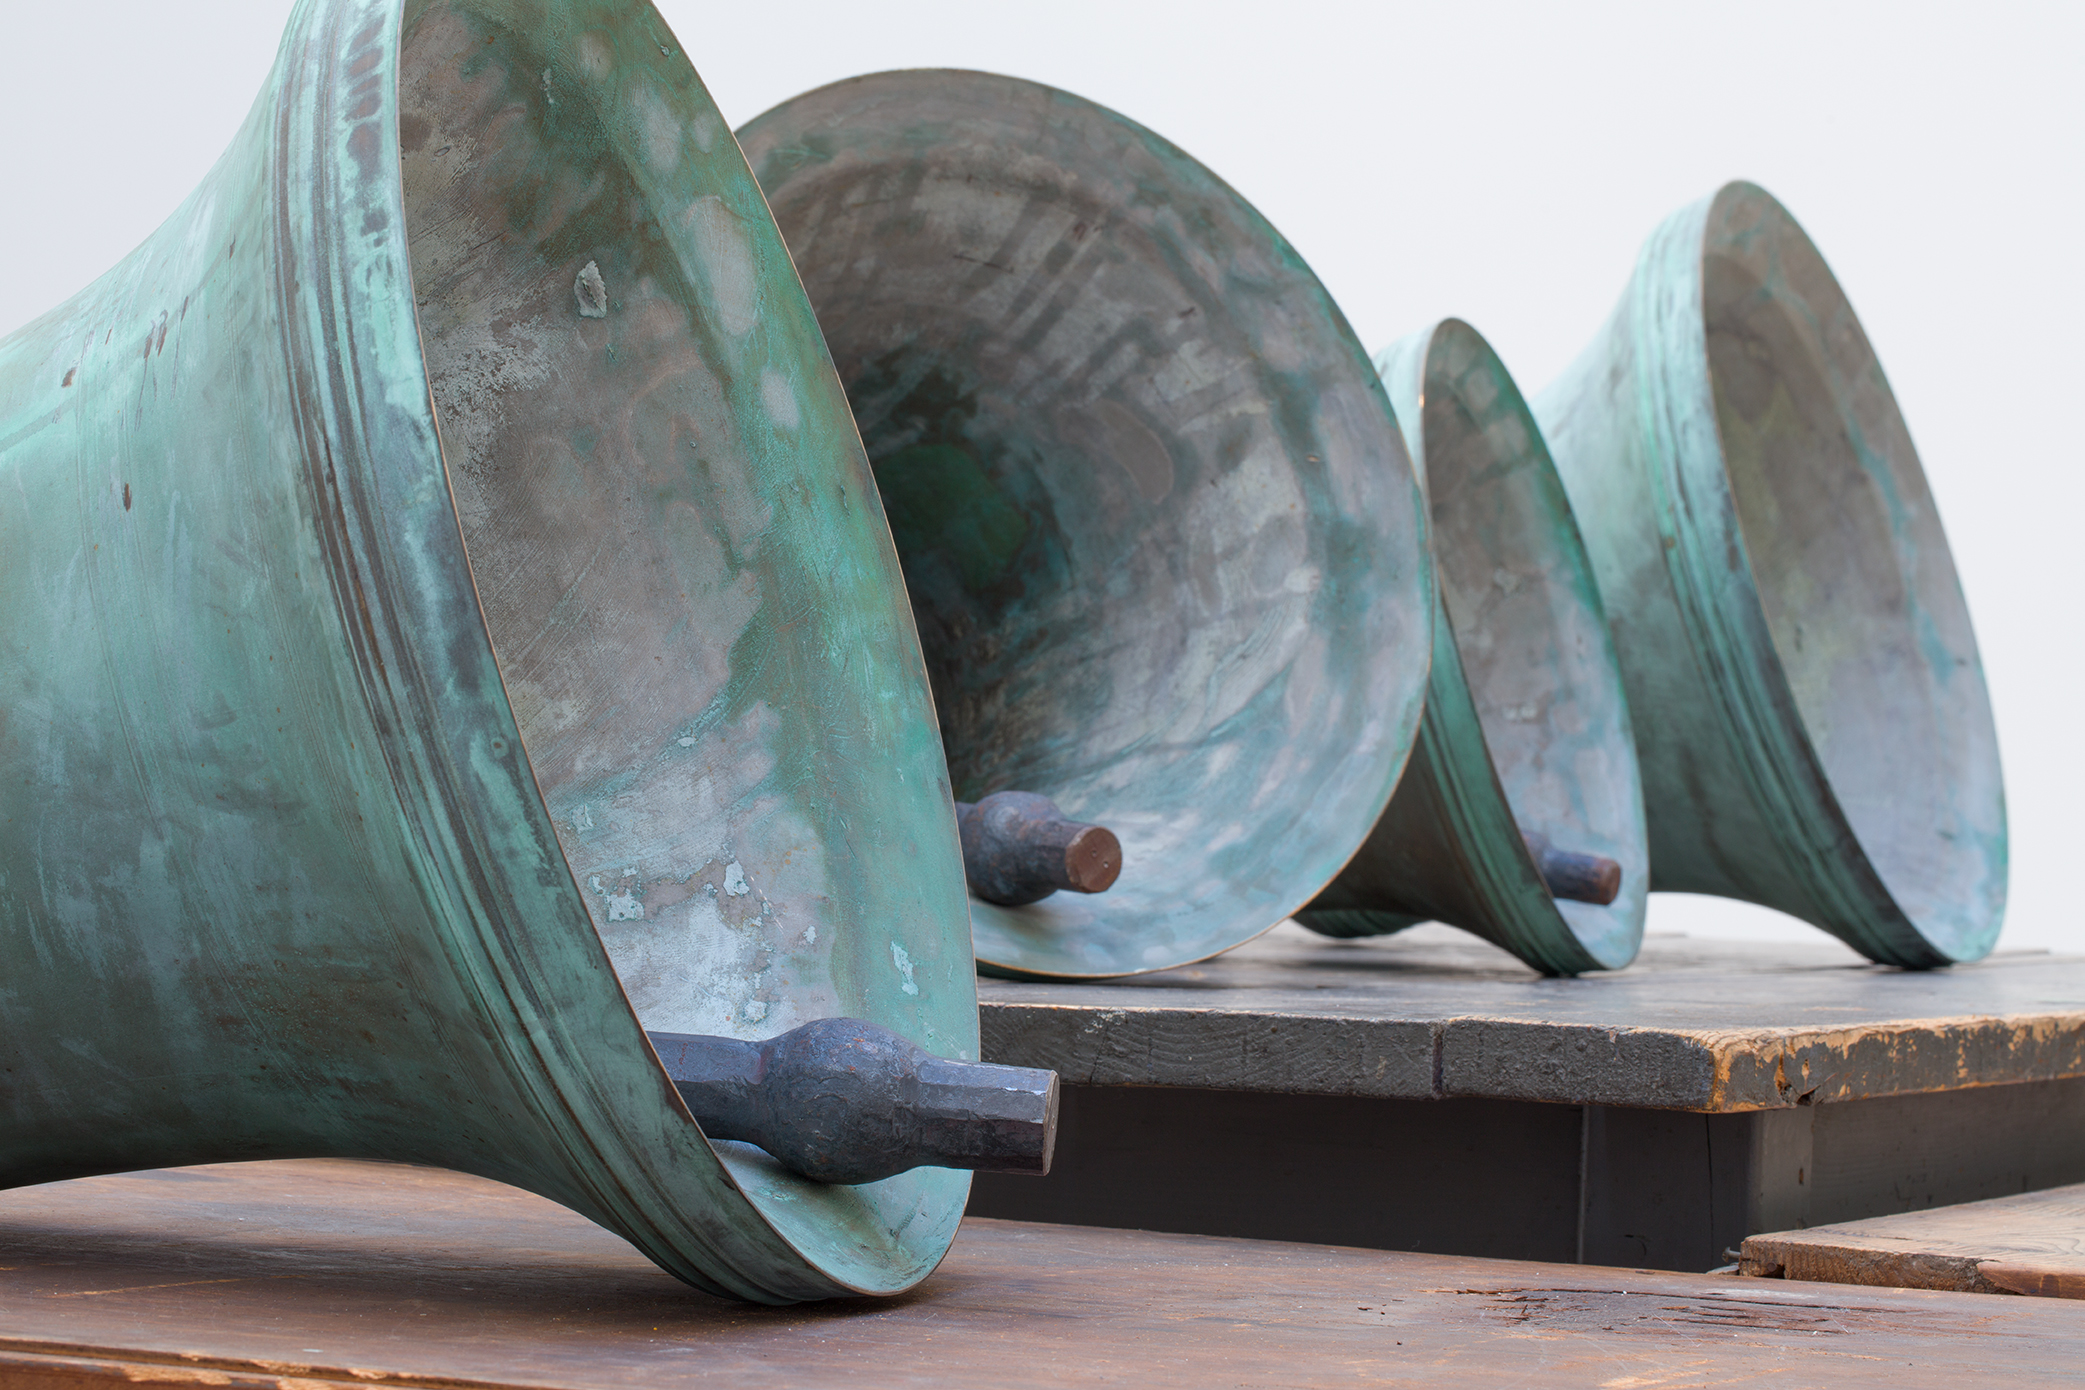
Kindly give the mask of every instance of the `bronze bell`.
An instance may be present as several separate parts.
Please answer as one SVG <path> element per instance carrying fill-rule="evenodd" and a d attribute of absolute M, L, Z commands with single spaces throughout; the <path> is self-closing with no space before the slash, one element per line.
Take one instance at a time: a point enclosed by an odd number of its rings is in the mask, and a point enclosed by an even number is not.
<path fill-rule="evenodd" d="M 1875 961 L 1923 968 L 1982 957 L 1998 935 L 2006 894 L 2007 824 L 1992 713 L 1966 605 L 1922 466 L 1872 346 L 1821 255 L 1791 215 L 1762 188 L 1736 182 L 1672 216 L 1650 235 L 1613 317 L 1578 361 L 1532 402 L 1581 525 L 1612 626 L 1642 762 L 1653 888 L 1720 895 L 1767 905 L 1818 925 Z"/>
<path fill-rule="evenodd" d="M 107 275 L 0 346 L 0 997 L 0 1184 L 217 1160 L 336 1155 L 444 1165 L 529 1188 L 585 1213 L 703 1289 L 768 1302 L 904 1290 L 936 1267 L 963 1211 L 971 1167 L 1047 1160 L 1048 1074 L 978 1079 L 974 966 L 945 765 L 899 569 L 839 381 L 760 192 L 697 75 L 649 4 L 614 0 L 304 0 L 253 112 L 210 176 L 155 235 Z M 808 1135 L 782 1094 L 839 1070 L 866 1100 Z M 749 1051 L 775 1065 L 746 1081 Z"/>
<path fill-rule="evenodd" d="M 1641 945 L 1648 881 L 1644 813 L 1629 713 L 1597 586 L 1561 483 L 1521 392 L 1485 340 L 1465 323 L 1450 319 L 1394 344 L 1378 360 L 1427 492 L 1438 581 L 1433 664 L 1417 749 L 1396 794 L 1358 854 L 1297 919 L 1327 936 L 1373 936 L 1429 919 L 1467 928 L 1550 974 L 1627 966 Z"/>
<path fill-rule="evenodd" d="M 1421 497 L 1380 381 L 1336 306 L 1293 249 L 1237 194 L 1178 148 L 1116 113 L 1047 86 L 981 73 L 912 70 L 853 79 L 791 99 L 739 132 L 817 312 L 870 455 L 918 619 L 956 793 L 966 803 L 1003 790 L 1050 797 L 1072 821 L 1099 823 L 1120 837 L 1120 879 L 1104 894 L 971 904 L 978 959 L 987 970 L 1070 978 L 1152 971 L 1208 956 L 1262 932 L 1311 899 L 1351 855 L 1385 803 L 1410 750 L 1429 665 L 1433 597 Z"/>

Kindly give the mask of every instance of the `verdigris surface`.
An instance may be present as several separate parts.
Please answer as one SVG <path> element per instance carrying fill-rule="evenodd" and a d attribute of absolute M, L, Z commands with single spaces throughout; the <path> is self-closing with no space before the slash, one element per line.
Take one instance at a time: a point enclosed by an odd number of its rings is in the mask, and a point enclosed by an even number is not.
<path fill-rule="evenodd" d="M 1448 319 L 1400 341 L 1377 359 L 1428 496 L 1438 581 L 1433 660 L 1417 749 L 1390 805 L 1354 860 L 1297 918 L 1327 936 L 1370 936 L 1433 919 L 1471 930 L 1548 973 L 1626 967 L 1641 943 L 1649 881 L 1644 815 L 1629 715 L 1597 587 L 1564 491 L 1521 393 L 1491 347 L 1468 324 Z M 1559 850 L 1611 860 L 1621 868 L 1619 890 L 1608 903 L 1554 897 L 1526 835 Z"/>
<path fill-rule="evenodd" d="M 592 0 L 303 0 L 291 18 L 274 74 L 227 155 L 171 221 L 110 274 L 0 347 L 0 1056 L 0 1183 L 226 1159 L 339 1154 L 441 1164 L 533 1189 L 589 1215 L 699 1287 L 769 1303 L 908 1288 L 941 1259 L 962 1212 L 968 1175 L 926 1168 L 860 1187 L 796 1179 L 749 1147 L 706 1143 L 644 1038 L 644 1028 L 755 1039 L 827 1014 L 873 1020 L 941 1057 L 976 1057 L 974 981 L 950 792 L 902 579 L 845 399 L 759 190 L 685 54 L 650 6 Z"/>
<path fill-rule="evenodd" d="M 1353 853 L 1385 804 L 1410 751 L 1426 683 L 1433 598 L 1422 502 L 1383 387 L 1342 315 L 1291 246 L 1235 192 L 1183 152 L 1124 117 L 1058 90 L 990 74 L 915 70 L 853 79 L 791 99 L 740 131 L 817 312 L 873 461 L 918 618 L 957 794 L 966 803 L 1003 788 L 1050 796 L 1071 819 L 1108 826 L 1121 839 L 1122 873 L 1108 892 L 1011 906 L 972 902 L 977 958 L 989 970 L 1061 977 L 1123 975 L 1201 959 L 1256 935 L 1308 901 Z"/>
<path fill-rule="evenodd" d="M 1918 457 L 1873 349 L 1821 255 L 1787 211 L 1761 188 L 1737 182 L 1666 220 L 1645 244 L 1618 308 L 1585 354 L 1532 403 L 1576 511 L 1613 629 L 1643 770 L 1654 888 L 1722 895 L 1764 904 L 1812 922 L 1876 961 L 1921 968 L 1980 958 L 1996 941 L 2005 904 L 2009 839 L 1992 713 L 1966 604 Z"/>

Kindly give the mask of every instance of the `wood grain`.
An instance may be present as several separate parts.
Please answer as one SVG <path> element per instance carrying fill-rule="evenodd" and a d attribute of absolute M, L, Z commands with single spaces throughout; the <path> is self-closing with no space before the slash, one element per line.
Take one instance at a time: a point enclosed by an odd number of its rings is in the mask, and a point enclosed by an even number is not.
<path fill-rule="evenodd" d="M 1740 1252 L 1743 1274 L 1853 1284 L 2085 1299 L 2085 1183 L 2049 1190 L 1801 1230 L 1758 1235 L 1746 1239 Z"/>
<path fill-rule="evenodd" d="M 990 1221 L 969 1222 L 947 1263 L 916 1292 L 898 1298 L 772 1309 L 720 1302 L 680 1286 L 615 1237 L 541 1199 L 477 1179 L 395 1165 L 305 1161 L 138 1173 L 0 1193 L 0 1387 L 9 1390 L 168 1384 L 274 1390 L 319 1386 L 475 1387 L 878 1386 L 1503 1386 L 1899 1385 L 1916 1374 L 2015 1385 L 2075 1385 L 2085 1378 L 2085 1309 L 2067 1302 L 1844 1288 Z"/>
<path fill-rule="evenodd" d="M 1062 985 L 980 980 L 982 1041 L 986 1060 L 1057 1070 L 1067 1084 L 1155 1086 L 1405 1099 L 1464 1097 L 1676 1109 L 1725 1113 L 2085 1076 L 2085 959 L 2022 952 L 1940 971 L 1908 972 L 1870 965 L 1838 943 L 1732 943 L 1652 936 L 1629 971 L 1569 979 L 1542 979 L 1501 950 L 1444 927 L 1423 926 L 1386 938 L 1338 942 L 1288 924 L 1211 962 L 1118 982 Z"/>

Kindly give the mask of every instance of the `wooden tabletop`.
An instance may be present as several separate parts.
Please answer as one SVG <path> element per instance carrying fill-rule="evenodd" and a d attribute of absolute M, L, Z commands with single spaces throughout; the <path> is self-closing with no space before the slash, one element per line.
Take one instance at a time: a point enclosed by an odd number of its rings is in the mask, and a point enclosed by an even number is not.
<path fill-rule="evenodd" d="M 571 1387 L 776 1386 L 1507 1386 L 1904 1385 L 1973 1377 L 1978 1384 L 2053 1385 L 2085 1381 L 2085 1305 L 2060 1300 L 1876 1289 L 1400 1254 L 1344 1248 L 987 1221 L 969 1222 L 945 1266 L 910 1296 L 772 1310 L 720 1302 L 675 1283 L 614 1237 L 546 1201 L 480 1180 L 396 1165 L 310 1161 L 158 1171 L 0 1193 L 0 1387 L 174 1384 L 309 1390 L 351 1385 Z"/>
<path fill-rule="evenodd" d="M 1332 941 L 1287 923 L 1257 941 L 1198 966 L 1108 983 L 1069 985 L 980 980 L 984 1054 L 989 1061 L 1055 1069 L 1069 1083 L 1430 1099 L 1456 1096 L 1725 1112 L 2085 1076 L 2085 958 L 2003 951 L 1980 963 L 1924 973 L 1873 966 L 1820 932 L 1814 943 L 1717 942 L 1653 936 L 1627 971 L 1548 980 L 1475 937 L 1434 925 L 1371 941 Z"/>
<path fill-rule="evenodd" d="M 1743 1243 L 1740 1262 L 1745 1273 L 1844 1283 L 2085 1299 L 2085 1184 L 1810 1228 L 1750 1236 Z"/>

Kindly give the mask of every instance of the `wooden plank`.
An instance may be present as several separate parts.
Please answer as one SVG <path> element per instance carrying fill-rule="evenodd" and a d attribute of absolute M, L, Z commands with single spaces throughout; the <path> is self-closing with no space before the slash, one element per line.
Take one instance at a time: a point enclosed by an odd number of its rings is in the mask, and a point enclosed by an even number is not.
<path fill-rule="evenodd" d="M 160 1171 L 0 1193 L 0 1387 L 42 1390 L 160 1384 L 282 1390 L 321 1386 L 634 1388 L 691 1385 L 1037 1386 L 1676 1385 L 1891 1385 L 1956 1376 L 2009 1385 L 2076 1385 L 2085 1380 L 2085 1306 L 2056 1300 L 1990 1299 L 1940 1292 L 1843 1288 L 988 1221 L 969 1223 L 945 1267 L 911 1296 L 771 1310 L 710 1300 L 671 1280 L 614 1237 L 544 1200 L 476 1179 L 392 1165 L 312 1161 Z"/>
<path fill-rule="evenodd" d="M 1741 1246 L 1740 1270 L 1746 1275 L 1865 1285 L 2085 1299 L 2085 1183 L 2048 1190 L 1807 1229 L 1751 1236 Z"/>
<path fill-rule="evenodd" d="M 1421 1099 L 1461 1097 L 1731 1112 L 2085 1076 L 2085 959 L 2021 951 L 1945 971 L 1905 972 L 1869 965 L 1821 933 L 1816 944 L 1716 942 L 1652 936 L 1630 970 L 1569 980 L 1541 979 L 1505 953 L 1446 927 L 1422 926 L 1386 939 L 1332 942 L 1288 923 L 1243 948 L 1192 967 L 1114 982 L 1070 985 L 981 980 L 984 1055 L 991 1061 L 1056 1069 L 1067 1083 Z"/>

